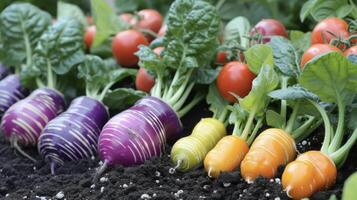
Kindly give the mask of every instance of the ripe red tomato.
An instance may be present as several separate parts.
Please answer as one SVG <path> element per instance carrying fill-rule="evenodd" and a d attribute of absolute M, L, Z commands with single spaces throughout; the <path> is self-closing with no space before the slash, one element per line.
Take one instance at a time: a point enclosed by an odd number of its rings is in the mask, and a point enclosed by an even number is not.
<path fill-rule="evenodd" d="M 303 55 L 301 60 L 300 67 L 303 69 L 306 63 L 316 56 L 326 53 L 331 52 L 333 51 L 342 53 L 342 51 L 336 47 L 332 45 L 328 44 L 315 44 L 310 47 L 310 48 L 305 51 Z"/>
<path fill-rule="evenodd" d="M 126 67 L 135 66 L 138 62 L 138 58 L 134 53 L 138 50 L 138 46 L 141 45 L 149 45 L 148 41 L 147 40 L 144 35 L 140 32 L 135 30 L 127 30 L 125 31 L 120 32 L 113 38 L 112 45 L 112 52 L 118 63 L 119 64 Z"/>
<path fill-rule="evenodd" d="M 167 29 L 167 25 L 165 24 L 163 25 L 162 25 L 158 33 L 159 36 L 162 37 L 166 34 Z"/>
<path fill-rule="evenodd" d="M 335 35 L 345 40 L 348 36 L 349 38 L 348 26 L 347 22 L 339 18 L 334 17 L 328 18 L 327 18 L 319 22 L 314 28 L 311 34 L 311 44 L 325 43 L 324 42 L 323 38 L 325 38 L 327 43 L 328 43 L 332 40 L 331 39 L 335 38 L 334 34 Z M 334 35 L 330 34 L 329 32 L 333 33 Z"/>
<path fill-rule="evenodd" d="M 259 33 L 264 36 L 282 36 L 287 38 L 288 36 L 288 34 L 286 30 L 284 25 L 279 21 L 274 19 L 264 19 L 257 23 L 253 29 L 251 34 Z M 270 38 L 268 37 L 264 37 L 263 42 L 264 43 L 266 43 L 270 41 Z"/>
<path fill-rule="evenodd" d="M 140 68 L 137 73 L 136 78 L 135 85 L 137 90 L 145 91 L 145 92 L 149 93 L 151 89 L 154 85 L 155 83 L 155 79 L 147 72 L 145 68 Z"/>
<path fill-rule="evenodd" d="M 352 54 L 357 55 L 357 46 L 353 46 L 343 52 L 344 56 L 347 57 Z"/>
<path fill-rule="evenodd" d="M 87 49 L 90 49 L 92 45 L 96 31 L 96 27 L 93 25 L 91 26 L 90 26 L 85 30 L 84 41 Z"/>
<path fill-rule="evenodd" d="M 222 51 L 218 51 L 216 55 L 216 64 L 226 64 L 228 61 L 226 57 L 227 57 L 227 56 L 226 52 Z"/>
<path fill-rule="evenodd" d="M 250 71 L 247 64 L 241 62 L 233 61 L 232 61 L 223 66 L 217 78 L 216 84 L 220 93 L 224 98 L 230 102 L 235 102 L 237 101 L 235 97 L 234 96 L 230 94 L 230 92 L 234 93 L 239 96 L 242 97 L 246 96 L 250 91 L 252 87 L 252 82 L 256 76 L 253 72 Z"/>
<path fill-rule="evenodd" d="M 137 20 L 136 18 L 132 18 L 131 23 L 135 24 L 140 28 L 144 29 L 148 29 L 156 33 L 160 30 L 161 27 L 163 22 L 163 18 L 161 14 L 157 11 L 153 9 L 145 9 L 138 12 L 140 19 L 140 20 L 137 24 Z"/>

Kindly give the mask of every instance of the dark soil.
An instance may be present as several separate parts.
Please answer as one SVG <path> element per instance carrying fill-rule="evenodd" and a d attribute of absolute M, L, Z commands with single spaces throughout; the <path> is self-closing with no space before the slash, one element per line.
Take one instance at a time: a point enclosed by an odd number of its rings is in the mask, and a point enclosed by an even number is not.
<path fill-rule="evenodd" d="M 126 168 L 116 167 L 108 170 L 96 184 L 92 183 L 93 174 L 99 165 L 98 159 L 69 163 L 58 169 L 56 176 L 50 175 L 49 165 L 40 161 L 34 164 L 16 153 L 2 137 L 0 143 L 0 199 L 32 199 L 36 200 L 63 199 L 71 200 L 122 199 L 198 199 L 238 199 L 242 200 L 271 199 L 289 199 L 282 190 L 279 178 L 273 179 L 258 178 L 253 184 L 248 184 L 241 179 L 239 171 L 223 174 L 216 180 L 208 178 L 202 167 L 186 173 L 169 174 L 169 170 L 172 166 L 169 156 L 170 149 L 169 145 L 166 152 L 161 158 L 155 158 L 139 166 Z M 344 180 L 355 171 L 357 171 L 357 144 L 348 157 L 344 167 L 340 169 L 336 183 L 331 189 L 315 194 L 311 199 L 327 200 L 334 193 L 340 198 Z M 192 131 L 192 127 L 202 116 L 209 116 L 209 112 L 202 106 L 183 118 L 183 123 L 187 125 L 186 132 Z M 298 145 L 299 151 L 303 152 L 310 149 L 319 149 L 321 141 L 323 129 L 319 129 L 313 136 Z M 24 149 L 37 159 L 41 160 L 35 149 Z M 284 167 L 280 167 L 280 175 Z"/>

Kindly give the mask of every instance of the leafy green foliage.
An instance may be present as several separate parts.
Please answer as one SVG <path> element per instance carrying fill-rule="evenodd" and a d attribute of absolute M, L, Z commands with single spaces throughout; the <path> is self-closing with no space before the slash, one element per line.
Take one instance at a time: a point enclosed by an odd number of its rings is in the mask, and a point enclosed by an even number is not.
<path fill-rule="evenodd" d="M 93 47 L 97 47 L 107 40 L 112 36 L 116 34 L 122 30 L 124 30 L 128 28 L 128 24 L 124 23 L 120 19 L 113 10 L 105 1 L 101 0 L 91 0 L 94 21 L 95 21 L 96 28 L 96 32 L 93 44 Z"/>
<path fill-rule="evenodd" d="M 119 88 L 112 91 L 109 91 L 107 95 L 105 97 L 103 101 L 103 103 L 109 107 L 109 108 L 117 110 L 122 110 L 133 104 L 137 101 L 145 96 L 146 94 L 145 92 L 134 90 L 130 88 Z"/>
<path fill-rule="evenodd" d="M 357 194 L 356 190 L 357 186 L 357 173 L 354 173 L 345 181 L 343 190 L 342 199 L 343 200 L 351 200 L 355 199 L 355 198 Z"/>
<path fill-rule="evenodd" d="M 248 116 L 248 112 L 243 109 L 242 108 L 238 103 L 234 103 L 236 104 L 231 105 L 228 107 L 231 112 L 228 120 L 229 124 L 234 124 L 238 122 L 240 122 L 242 123 L 246 121 Z"/>
<path fill-rule="evenodd" d="M 273 52 L 272 48 L 268 45 L 264 44 L 258 44 L 253 46 L 246 51 L 245 50 L 244 55 L 250 70 L 256 74 L 258 74 L 260 71 L 262 66 L 266 64 L 271 65 L 271 67 L 274 63 Z"/>
<path fill-rule="evenodd" d="M 297 51 L 301 54 L 307 50 L 310 46 L 311 32 L 304 33 L 300 31 L 299 31 L 294 30 L 289 32 L 289 37 L 291 41 L 291 42 Z"/>
<path fill-rule="evenodd" d="M 20 67 L 22 63 L 26 62 L 27 65 L 31 65 L 33 53 L 33 51 L 39 39 L 42 34 L 47 28 L 51 23 L 51 16 L 45 12 L 34 6 L 30 4 L 26 3 L 20 3 L 18 4 L 13 4 L 9 6 L 1 13 L 0 18 L 0 37 L 2 42 L 2 46 L 0 55 L 2 55 L 0 59 L 5 64 L 13 66 Z"/>
<path fill-rule="evenodd" d="M 318 100 L 318 97 L 314 94 L 308 91 L 304 88 L 298 85 L 294 85 L 294 86 L 283 89 L 276 90 L 269 93 L 269 96 L 276 99 L 285 100 L 294 100 L 305 99 Z"/>
<path fill-rule="evenodd" d="M 213 69 L 206 67 L 204 68 L 198 68 L 195 72 L 193 76 L 195 81 L 199 84 L 209 85 L 209 84 L 213 83 L 216 79 L 219 73 L 219 68 Z"/>
<path fill-rule="evenodd" d="M 267 110 L 266 115 L 266 121 L 268 126 L 276 128 L 280 128 L 283 129 L 285 125 L 285 119 L 278 113 L 272 110 Z"/>
<path fill-rule="evenodd" d="M 217 88 L 215 83 L 214 83 L 209 86 L 209 88 L 208 93 L 206 97 L 207 104 L 209 105 L 209 110 L 214 113 L 215 116 L 220 116 L 225 109 L 229 104 L 220 94 Z"/>
<path fill-rule="evenodd" d="M 99 100 L 102 100 L 112 85 L 121 80 L 129 76 L 135 76 L 137 71 L 135 69 L 119 68 L 115 66 L 111 65 L 107 65 L 102 59 L 96 56 L 91 55 L 87 55 L 83 63 L 78 66 L 78 78 L 84 79 L 86 83 L 86 95 Z"/>
<path fill-rule="evenodd" d="M 66 18 L 68 17 L 72 17 L 76 19 L 81 22 L 84 27 L 88 26 L 88 22 L 86 17 L 81 9 L 76 5 L 68 3 L 62 1 L 58 1 L 57 6 L 57 19 L 60 19 L 64 17 Z"/>
<path fill-rule="evenodd" d="M 232 42 L 233 41 L 237 41 L 243 48 L 247 48 L 249 44 L 249 39 L 248 37 L 251 30 L 251 26 L 248 20 L 244 17 L 239 16 L 234 18 L 230 21 L 228 23 L 225 27 L 224 34 L 224 41 L 228 43 Z"/>
<path fill-rule="evenodd" d="M 279 69 L 281 73 L 289 77 L 297 77 L 299 74 L 299 56 L 296 51 L 294 47 L 290 41 L 282 37 L 277 36 L 273 36 L 275 37 L 272 37 L 270 43 L 269 43 L 272 48 L 273 51 L 274 61 L 275 66 Z"/>
<path fill-rule="evenodd" d="M 125 0 L 116 0 L 115 3 L 116 8 L 119 13 L 129 12 L 133 12 L 137 11 L 141 9 L 149 8 L 153 8 L 164 14 L 166 13 L 173 0 L 157 0 L 153 1 L 137 0 L 129 0 L 131 1 Z"/>

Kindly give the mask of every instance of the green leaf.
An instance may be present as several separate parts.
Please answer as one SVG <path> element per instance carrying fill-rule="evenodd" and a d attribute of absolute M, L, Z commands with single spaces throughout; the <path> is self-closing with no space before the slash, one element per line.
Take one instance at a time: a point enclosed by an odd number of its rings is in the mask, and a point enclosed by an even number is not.
<path fill-rule="evenodd" d="M 293 30 L 289 32 L 289 37 L 291 41 L 291 42 L 295 48 L 296 49 L 301 53 L 305 52 L 310 46 L 310 44 L 311 32 L 304 33 L 300 31 L 294 30 Z"/>
<path fill-rule="evenodd" d="M 120 19 L 115 13 L 111 7 L 105 2 L 107 1 L 99 0 L 91 0 L 93 16 L 95 22 L 96 28 L 96 32 L 93 44 L 93 47 L 97 47 L 101 45 L 101 44 L 112 36 L 123 30 L 127 29 L 129 25 L 125 23 L 120 20 Z"/>
<path fill-rule="evenodd" d="M 125 0 L 116 0 L 115 3 L 117 9 L 119 13 L 129 12 L 133 12 L 139 10 L 139 6 L 145 1 L 143 0 L 129 0 L 131 1 Z"/>
<path fill-rule="evenodd" d="M 253 46 L 243 53 L 248 64 L 250 70 L 256 74 L 258 74 L 261 69 L 262 66 L 266 64 L 271 65 L 275 64 L 274 63 L 273 58 L 273 51 L 271 47 L 269 45 L 265 44 L 259 44 Z"/>
<path fill-rule="evenodd" d="M 166 65 L 172 68 L 176 69 L 180 67 L 185 69 L 189 68 L 202 67 L 208 65 L 218 45 L 216 38 L 218 34 L 220 22 L 217 10 L 213 6 L 206 2 L 199 0 L 176 0 L 171 6 L 168 15 L 168 28 L 164 40 L 165 49 L 163 53 L 163 57 Z"/>
<path fill-rule="evenodd" d="M 357 64 L 357 55 L 355 54 L 350 54 L 348 57 L 348 58 L 352 63 Z"/>
<path fill-rule="evenodd" d="M 356 191 L 357 185 L 357 173 L 354 173 L 345 181 L 343 189 L 342 200 L 354 200 L 356 198 L 357 194 L 357 189 Z"/>
<path fill-rule="evenodd" d="M 303 7 L 301 8 L 300 15 L 300 19 L 302 23 L 310 14 L 310 13 L 315 6 L 319 1 L 320 0 L 308 0 L 308 1 L 304 3 Z"/>
<path fill-rule="evenodd" d="M 271 39 L 270 43 L 269 43 L 273 50 L 274 59 L 274 63 L 277 68 L 285 75 L 291 77 L 297 77 L 299 74 L 299 66 L 298 61 L 299 57 L 297 52 L 293 45 L 291 44 L 289 40 L 282 37 L 276 36 L 272 36 Z"/>
<path fill-rule="evenodd" d="M 350 130 L 353 130 L 357 128 L 357 105 L 355 105 L 351 106 L 348 110 L 348 115 L 347 120 L 348 118 L 348 123 L 347 125 Z"/>
<path fill-rule="evenodd" d="M 339 1 L 333 0 L 319 0 L 316 4 L 312 9 L 310 14 L 311 14 L 313 18 L 317 21 L 319 21 L 328 17 L 334 16 L 339 17 L 338 14 L 338 10 L 341 8 L 345 7 L 347 5 L 348 7 L 348 0 L 337 0 Z M 349 14 L 348 12 L 347 15 Z"/>
<path fill-rule="evenodd" d="M 206 98 L 207 103 L 209 106 L 209 110 L 215 114 L 213 115 L 219 116 L 223 111 L 229 104 L 229 102 L 224 99 L 220 94 L 217 88 L 215 83 L 214 83 L 209 86 L 209 90 L 207 95 Z"/>
<path fill-rule="evenodd" d="M 142 45 L 139 46 L 139 51 L 138 51 L 134 54 L 137 55 L 139 57 L 139 61 L 138 65 L 148 70 L 149 71 L 154 71 L 156 76 L 157 75 L 163 76 L 165 72 L 166 68 L 166 67 L 163 62 L 159 55 L 156 54 L 153 50 L 146 46 Z"/>
<path fill-rule="evenodd" d="M 338 200 L 335 194 L 334 194 L 330 196 L 329 200 Z"/>
<path fill-rule="evenodd" d="M 203 68 L 198 68 L 193 76 L 196 83 L 201 84 L 208 85 L 214 82 L 216 79 L 218 75 L 219 71 L 219 69 Z"/>
<path fill-rule="evenodd" d="M 34 67 L 40 70 L 43 75 L 47 77 L 47 67 L 51 66 L 53 71 L 58 75 L 62 75 L 68 72 L 74 66 L 82 62 L 84 58 L 83 45 L 83 26 L 76 20 L 72 18 L 62 18 L 55 23 L 46 30 L 41 37 L 39 41 L 35 50 L 34 61 Z"/>
<path fill-rule="evenodd" d="M 60 1 L 58 1 L 57 6 L 57 19 L 65 18 L 69 18 L 72 17 L 76 19 L 81 22 L 81 23 L 84 27 L 88 26 L 88 22 L 86 17 L 81 9 L 76 5 Z"/>
<path fill-rule="evenodd" d="M 26 64 L 31 66 L 33 51 L 39 39 L 42 34 L 47 28 L 51 23 L 51 16 L 47 13 L 32 5 L 27 3 L 17 3 L 9 6 L 4 10 L 2 12 L 0 16 L 0 37 L 2 41 L 2 47 L 0 50 L 1 59 L 0 57 L 1 62 L 7 65 L 12 66 L 20 67 L 25 61 L 27 58 Z"/>
<path fill-rule="evenodd" d="M 294 86 L 283 89 L 276 90 L 269 93 L 269 96 L 275 99 L 286 100 L 294 100 L 305 99 L 318 100 L 318 97 L 314 94 L 308 91 L 304 88 L 298 85 L 294 85 Z"/>
<path fill-rule="evenodd" d="M 106 96 L 103 101 L 105 105 L 112 109 L 119 110 L 123 110 L 134 104 L 136 101 L 144 97 L 146 94 L 145 92 L 139 91 L 129 88 L 119 88 L 109 92 Z"/>
<path fill-rule="evenodd" d="M 225 26 L 224 35 L 224 41 L 228 43 L 233 40 L 238 42 L 243 48 L 247 48 L 249 44 L 249 39 L 248 37 L 251 30 L 251 26 L 248 20 L 244 17 L 239 16 L 234 18 Z"/>
<path fill-rule="evenodd" d="M 237 122 L 242 122 L 244 124 L 243 122 L 246 121 L 246 120 L 248 116 L 248 112 L 243 109 L 238 103 L 234 103 L 236 104 L 231 105 L 228 107 L 231 112 L 228 120 L 229 124 L 235 124 Z"/>
<path fill-rule="evenodd" d="M 302 86 L 314 93 L 324 102 L 337 103 L 337 98 L 341 98 L 345 103 L 351 95 L 357 92 L 357 65 L 350 62 L 342 54 L 335 52 L 330 52 L 319 57 L 315 58 L 311 61 L 307 63 L 300 77 L 299 82 Z"/>
<path fill-rule="evenodd" d="M 267 110 L 266 115 L 266 121 L 268 126 L 276 128 L 280 128 L 283 129 L 285 124 L 285 119 L 278 113 L 272 110 Z"/>
<path fill-rule="evenodd" d="M 272 91 L 278 86 L 279 82 L 279 78 L 272 65 L 269 65 L 265 64 L 261 69 L 258 75 L 254 80 L 252 85 L 252 89 L 248 95 L 242 99 L 239 100 L 241 107 L 250 113 L 253 111 L 258 115 L 262 116 L 264 113 L 264 111 L 267 106 L 269 102 L 270 97 L 267 95 Z"/>

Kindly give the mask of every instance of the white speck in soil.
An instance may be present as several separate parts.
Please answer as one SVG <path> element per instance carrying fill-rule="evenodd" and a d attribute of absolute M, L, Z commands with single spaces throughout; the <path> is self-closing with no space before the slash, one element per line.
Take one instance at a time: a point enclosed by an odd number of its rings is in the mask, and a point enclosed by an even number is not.
<path fill-rule="evenodd" d="M 280 197 L 275 197 L 274 200 L 280 200 Z"/>
<path fill-rule="evenodd" d="M 270 179 L 270 182 L 274 182 L 274 179 Z"/>
<path fill-rule="evenodd" d="M 153 193 L 152 197 L 156 197 L 158 195 L 155 193 Z"/>
<path fill-rule="evenodd" d="M 100 180 L 101 184 L 102 183 L 108 182 L 108 178 L 106 177 L 101 177 Z"/>
<path fill-rule="evenodd" d="M 44 197 L 36 196 L 35 198 L 42 200 L 47 200 L 46 197 Z"/>
<path fill-rule="evenodd" d="M 24 196 L 23 199 L 27 199 L 27 196 Z"/>
<path fill-rule="evenodd" d="M 160 177 L 161 173 L 158 171 L 156 171 L 155 174 L 156 177 Z"/>
<path fill-rule="evenodd" d="M 246 189 L 244 189 L 243 192 L 244 193 L 248 190 Z"/>
<path fill-rule="evenodd" d="M 275 182 L 278 183 L 280 183 L 280 179 L 279 178 L 275 178 Z"/>
<path fill-rule="evenodd" d="M 121 187 L 126 188 L 129 186 L 127 184 L 122 184 L 124 185 Z"/>
<path fill-rule="evenodd" d="M 209 185 L 205 185 L 204 184 L 203 189 L 208 190 L 210 186 Z"/>
<path fill-rule="evenodd" d="M 308 141 L 304 140 L 300 143 L 305 146 L 307 143 L 307 142 Z"/>
<path fill-rule="evenodd" d="M 93 156 L 92 155 L 91 160 L 95 160 L 95 157 Z"/>
<path fill-rule="evenodd" d="M 174 197 L 179 197 L 180 195 L 181 194 L 185 192 L 182 190 L 178 190 L 174 195 L 176 196 Z"/>
<path fill-rule="evenodd" d="M 158 180 L 155 181 L 157 184 L 161 182 Z"/>
<path fill-rule="evenodd" d="M 89 187 L 92 189 L 96 188 L 95 187 L 95 184 L 93 184 Z"/>
<path fill-rule="evenodd" d="M 225 187 L 228 187 L 232 184 L 230 183 L 223 183 L 224 188 Z"/>
<path fill-rule="evenodd" d="M 33 170 L 36 171 L 37 169 L 36 165 L 35 167 L 34 165 Z"/>
<path fill-rule="evenodd" d="M 217 190 L 214 190 L 213 193 L 217 193 Z"/>
<path fill-rule="evenodd" d="M 151 196 L 147 194 L 142 194 L 140 198 L 143 199 L 151 199 Z"/>
<path fill-rule="evenodd" d="M 103 164 L 102 160 L 101 162 L 100 160 L 99 165 L 102 166 Z"/>
<path fill-rule="evenodd" d="M 176 181 L 180 181 L 179 177 L 178 179 L 177 177 Z"/>
<path fill-rule="evenodd" d="M 63 199 L 64 197 L 65 196 L 63 191 L 61 191 L 57 193 L 55 197 L 57 198 L 55 199 Z"/>
<path fill-rule="evenodd" d="M 199 199 L 205 199 L 207 197 L 203 196 L 199 196 Z"/>
<path fill-rule="evenodd" d="M 132 185 L 134 183 L 130 182 L 129 185 Z"/>
<path fill-rule="evenodd" d="M 102 186 L 100 190 L 101 194 L 102 192 L 103 194 L 105 187 Z"/>
<path fill-rule="evenodd" d="M 10 194 L 6 194 L 5 197 L 8 197 L 9 195 Z"/>
<path fill-rule="evenodd" d="M 265 197 L 269 197 L 270 195 L 271 194 L 267 193 L 266 192 Z"/>

